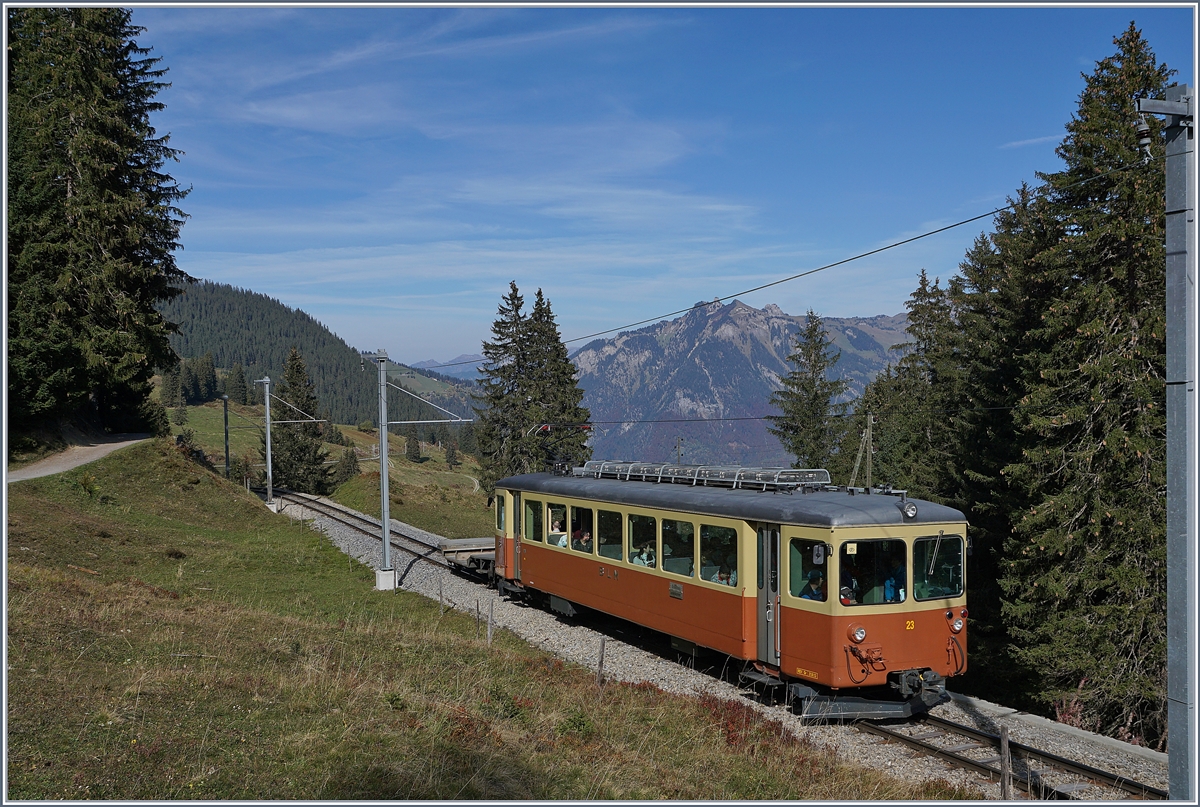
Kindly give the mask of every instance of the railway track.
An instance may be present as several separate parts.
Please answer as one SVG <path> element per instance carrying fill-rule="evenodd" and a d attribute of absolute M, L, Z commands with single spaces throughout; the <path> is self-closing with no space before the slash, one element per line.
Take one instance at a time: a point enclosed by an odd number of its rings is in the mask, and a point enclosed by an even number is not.
<path fill-rule="evenodd" d="M 355 512 L 330 504 L 310 495 L 275 491 L 276 498 L 316 511 L 323 516 L 364 534 L 379 539 L 380 524 Z M 390 536 L 396 536 L 388 542 L 392 548 L 407 553 L 417 559 L 445 569 L 456 568 L 443 557 L 443 548 L 397 530 L 390 530 Z"/>
<path fill-rule="evenodd" d="M 1030 798 L 1047 799 L 1085 799 L 1106 798 L 1096 794 L 1096 787 L 1122 792 L 1126 798 L 1149 800 L 1168 799 L 1168 792 L 1097 768 L 1019 743 L 1010 741 L 1008 745 L 1012 759 L 1012 784 Z M 926 714 L 902 725 L 886 726 L 864 722 L 854 724 L 862 731 L 904 744 L 921 752 L 997 780 L 1001 777 L 1000 736 Z"/>
<path fill-rule="evenodd" d="M 1013 787 L 1035 799 L 1111 799 L 1121 797 L 1148 800 L 1168 799 L 1167 791 L 1017 742 L 1009 741 Z M 920 752 L 996 780 L 1000 779 L 1000 736 L 925 714 L 904 724 L 888 726 L 860 721 L 854 725 L 861 731 L 903 744 Z M 481 554 L 467 541 L 443 540 L 439 546 L 393 528 L 391 546 L 419 561 L 453 571 L 473 573 L 477 578 L 491 569 L 476 567 L 471 558 Z M 380 529 L 379 522 L 309 495 L 276 491 L 276 497 L 288 503 L 309 509 L 378 541 Z M 610 635 L 649 650 L 640 629 L 614 632 L 611 625 L 602 630 Z"/>

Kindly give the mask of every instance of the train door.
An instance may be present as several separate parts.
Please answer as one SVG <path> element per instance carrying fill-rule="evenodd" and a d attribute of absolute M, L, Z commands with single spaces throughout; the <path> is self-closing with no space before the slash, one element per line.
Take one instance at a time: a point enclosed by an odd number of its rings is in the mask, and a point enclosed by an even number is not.
<path fill-rule="evenodd" d="M 780 568 L 780 525 L 759 524 L 757 534 L 758 638 L 758 660 L 777 667 L 780 661 L 779 638 Z"/>
<path fill-rule="evenodd" d="M 513 517 L 513 568 L 512 579 L 521 581 L 521 548 L 523 520 L 523 512 L 521 504 L 521 496 L 520 492 L 514 492 L 512 509 Z"/>

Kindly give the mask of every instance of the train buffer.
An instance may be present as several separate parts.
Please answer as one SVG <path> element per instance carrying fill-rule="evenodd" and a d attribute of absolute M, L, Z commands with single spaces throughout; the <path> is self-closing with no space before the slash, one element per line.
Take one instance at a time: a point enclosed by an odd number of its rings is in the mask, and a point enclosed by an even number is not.
<path fill-rule="evenodd" d="M 438 543 L 440 550 L 447 561 L 465 570 L 477 573 L 490 571 L 494 564 L 495 556 L 495 540 L 493 537 L 454 539 L 441 538 Z"/>

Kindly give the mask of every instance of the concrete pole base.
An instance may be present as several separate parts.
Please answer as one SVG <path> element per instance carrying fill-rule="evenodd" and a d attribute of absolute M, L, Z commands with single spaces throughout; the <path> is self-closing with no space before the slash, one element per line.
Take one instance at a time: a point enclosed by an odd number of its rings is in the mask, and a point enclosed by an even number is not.
<path fill-rule="evenodd" d="M 376 590 L 383 591 L 394 590 L 396 587 L 396 574 L 394 569 L 376 570 Z"/>

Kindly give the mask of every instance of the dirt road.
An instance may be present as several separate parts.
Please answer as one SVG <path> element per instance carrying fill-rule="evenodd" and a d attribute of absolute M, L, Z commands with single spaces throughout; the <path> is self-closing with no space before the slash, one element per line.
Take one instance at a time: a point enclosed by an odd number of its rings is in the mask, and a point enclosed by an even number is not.
<path fill-rule="evenodd" d="M 14 482 L 41 477 L 63 472 L 98 459 L 126 446 L 132 445 L 148 438 L 148 434 L 117 434 L 102 438 L 94 438 L 86 444 L 69 446 L 65 451 L 43 459 L 22 468 L 6 472 L 6 482 Z"/>

